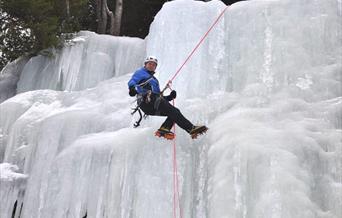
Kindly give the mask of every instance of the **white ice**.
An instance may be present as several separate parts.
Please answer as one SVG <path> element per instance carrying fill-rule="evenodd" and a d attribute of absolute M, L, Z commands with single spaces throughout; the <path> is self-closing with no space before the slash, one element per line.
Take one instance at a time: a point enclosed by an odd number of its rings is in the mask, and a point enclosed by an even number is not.
<path fill-rule="evenodd" d="M 338 218 L 342 217 L 342 24 L 342 2 L 338 0 L 255 0 L 233 4 L 171 85 L 178 93 L 176 105 L 194 124 L 207 124 L 209 132 L 195 141 L 186 133 L 177 126 L 176 135 L 181 210 L 183 218 Z M 48 61 L 42 56 L 33 58 L 24 66 L 18 85 L 19 94 L 0 104 L 0 150 L 1 182 L 0 217 L 10 217 L 15 207 L 15 217 L 53 218 L 68 217 L 173 217 L 172 158 L 172 142 L 153 137 L 153 133 L 165 118 L 149 117 L 137 130 L 131 127 L 137 117 L 131 117 L 129 108 L 134 106 L 133 99 L 128 96 L 127 83 L 134 69 L 140 66 L 145 54 L 156 55 L 159 60 L 157 75 L 162 86 L 168 81 L 226 5 L 219 1 L 203 2 L 188 0 L 177 0 L 165 4 L 152 23 L 148 37 L 144 40 L 96 35 L 83 31 L 74 42 Z M 47 69 L 69 69 L 61 80 L 54 72 Z M 122 49 L 109 49 L 106 55 L 100 56 L 109 45 Z M 82 61 L 77 54 L 90 54 Z M 79 69 L 80 64 L 88 67 L 84 71 Z"/>
<path fill-rule="evenodd" d="M 106 35 L 98 35 L 94 33 L 86 31 L 82 31 L 63 48 L 59 50 L 53 49 L 43 52 L 46 55 L 40 55 L 32 58 L 27 62 L 18 63 L 17 66 L 21 68 L 20 77 L 15 91 L 19 93 L 31 90 L 44 89 L 65 90 L 69 91 L 80 90 L 87 88 L 93 87 L 99 82 L 110 78 L 114 76 L 119 76 L 132 71 L 140 65 L 144 58 L 145 54 L 145 43 L 142 39 L 127 37 L 113 37 Z M 6 71 L 13 71 L 10 66 L 6 66 L 0 74 L 7 75 L 12 73 Z M 9 87 L 6 89 L 13 92 L 13 88 Z"/>

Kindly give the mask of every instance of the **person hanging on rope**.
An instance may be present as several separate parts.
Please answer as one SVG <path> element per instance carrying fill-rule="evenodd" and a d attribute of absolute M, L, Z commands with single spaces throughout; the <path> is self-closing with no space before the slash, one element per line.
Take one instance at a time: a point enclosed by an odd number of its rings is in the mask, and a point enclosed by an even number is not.
<path fill-rule="evenodd" d="M 154 134 L 159 137 L 163 137 L 167 139 L 174 139 L 175 135 L 171 130 L 172 127 L 175 123 L 190 134 L 192 138 L 197 138 L 198 134 L 203 134 L 209 129 L 205 126 L 196 126 L 191 123 L 188 119 L 183 116 L 179 109 L 170 104 L 169 101 L 175 99 L 177 94 L 175 90 L 171 91 L 170 95 L 164 96 L 160 89 L 158 80 L 154 76 L 158 63 L 157 57 L 152 56 L 148 56 L 144 62 L 144 66 L 136 71 L 128 82 L 129 94 L 131 97 L 137 96 L 137 108 L 134 110 L 136 111 L 140 109 L 147 115 L 158 116 L 167 116 L 167 118 L 161 126 Z M 138 126 L 141 120 L 139 120 L 136 126 Z"/>

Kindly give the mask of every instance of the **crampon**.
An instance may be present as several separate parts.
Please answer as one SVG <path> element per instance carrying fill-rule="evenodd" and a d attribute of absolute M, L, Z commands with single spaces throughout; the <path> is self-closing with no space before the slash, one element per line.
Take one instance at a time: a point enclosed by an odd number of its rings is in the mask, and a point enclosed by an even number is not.
<path fill-rule="evenodd" d="M 196 139 L 198 136 L 206 133 L 208 129 L 206 126 L 194 126 L 190 132 L 190 133 L 192 139 Z"/>
<path fill-rule="evenodd" d="M 175 138 L 175 134 L 169 130 L 164 128 L 162 128 L 158 129 L 155 133 L 155 136 L 162 137 L 168 140 L 173 140 Z"/>

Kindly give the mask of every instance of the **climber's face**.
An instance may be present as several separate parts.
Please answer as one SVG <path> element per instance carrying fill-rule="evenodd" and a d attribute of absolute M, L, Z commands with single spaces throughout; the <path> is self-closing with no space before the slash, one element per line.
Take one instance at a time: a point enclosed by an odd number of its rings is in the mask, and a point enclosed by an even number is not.
<path fill-rule="evenodd" d="M 154 71 L 156 70 L 157 64 L 155 62 L 149 61 L 145 63 L 145 68 L 149 71 L 155 72 Z"/>

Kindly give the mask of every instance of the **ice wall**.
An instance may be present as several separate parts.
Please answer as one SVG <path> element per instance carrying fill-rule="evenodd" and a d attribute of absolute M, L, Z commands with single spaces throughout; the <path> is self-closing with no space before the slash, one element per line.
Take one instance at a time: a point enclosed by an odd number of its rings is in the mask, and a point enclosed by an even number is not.
<path fill-rule="evenodd" d="M 159 57 L 160 61 L 158 69 L 161 84 L 165 84 L 177 70 L 185 60 L 189 54 L 209 28 L 217 17 L 225 7 L 226 5 L 219 1 L 213 1 L 209 3 L 188 1 L 184 0 L 182 1 L 177 1 L 177 4 L 164 4 L 163 8 L 157 15 L 150 28 L 147 43 L 147 51 Z M 178 90 L 186 97 L 203 96 L 214 91 L 223 90 L 226 85 L 228 75 L 225 71 L 225 47 L 224 42 L 225 37 L 224 20 L 221 20 L 216 27 L 200 47 L 191 60 L 183 69 L 174 86 Z"/>
<path fill-rule="evenodd" d="M 203 217 L 212 218 L 227 217 L 250 218 L 268 217 L 297 218 L 339 218 L 342 214 L 342 122 L 342 78 L 342 37 L 341 30 L 342 2 L 338 0 L 291 0 L 275 1 L 246 1 L 230 6 L 224 17 L 176 79 L 173 86 L 178 92 L 176 104 L 193 123 L 206 123 L 210 129 L 207 135 L 194 141 L 182 130 L 177 129 L 177 150 L 182 217 Z M 131 128 L 134 121 L 129 114 L 133 99 L 128 97 L 126 84 L 131 74 L 120 75 L 103 81 L 92 88 L 70 92 L 47 90 L 25 92 L 0 104 L 0 143 L 1 176 L 0 203 L 0 217 L 11 217 L 15 207 L 15 217 L 30 217 L 172 217 L 172 143 L 152 137 L 154 130 L 158 128 L 164 118 L 150 117 L 137 129 Z M 219 1 L 203 2 L 187 0 L 179 0 L 166 3 L 153 21 L 146 43 L 146 53 L 156 55 L 160 63 L 157 69 L 161 84 L 165 84 L 218 15 L 225 5 Z M 75 84 L 81 83 L 82 79 L 76 78 Z"/>
<path fill-rule="evenodd" d="M 4 84 L 0 84 L 3 89 L 9 89 L 13 92 L 19 93 L 32 90 L 43 89 L 66 90 L 70 91 L 83 89 L 93 87 L 101 81 L 117 76 L 129 73 L 141 65 L 145 56 L 145 44 L 143 40 L 138 38 L 122 37 L 113 37 L 106 35 L 98 35 L 94 33 L 86 31 L 81 31 L 75 38 L 71 40 L 61 49 L 46 51 L 44 55 L 41 55 L 31 58 L 28 63 L 21 67 L 19 80 L 16 88 L 9 87 Z M 10 71 L 8 72 L 2 72 L 2 74 L 10 75 L 15 73 L 11 66 L 6 66 L 3 71 Z"/>
<path fill-rule="evenodd" d="M 248 84 L 257 83 L 262 83 L 272 90 L 277 90 L 297 83 L 305 85 L 307 81 L 318 80 L 327 72 L 333 74 L 338 72 L 341 62 L 339 58 L 342 52 L 341 31 L 342 27 L 341 18 L 342 10 L 340 1 L 301 0 L 299 1 L 265 1 L 239 2 L 229 7 L 224 17 L 210 33 L 196 53 L 183 69 L 174 85 L 177 90 L 182 90 L 186 97 L 204 95 L 217 91 L 242 91 Z M 226 6 L 218 1 L 194 3 L 186 0 L 181 0 L 176 4 L 165 4 L 152 23 L 147 43 L 147 51 L 159 57 L 160 61 L 159 71 L 161 80 L 165 83 L 174 74 L 220 13 Z M 339 84 L 334 81 L 327 81 L 324 85 L 313 87 L 317 88 L 328 87 L 327 97 L 332 97 L 339 94 Z"/>
<path fill-rule="evenodd" d="M 16 94 L 17 84 L 19 80 L 22 70 L 28 61 L 28 59 L 26 58 L 20 58 L 8 64 L 5 68 L 1 70 L 0 75 L 0 103 L 11 97 L 12 97 Z"/>

